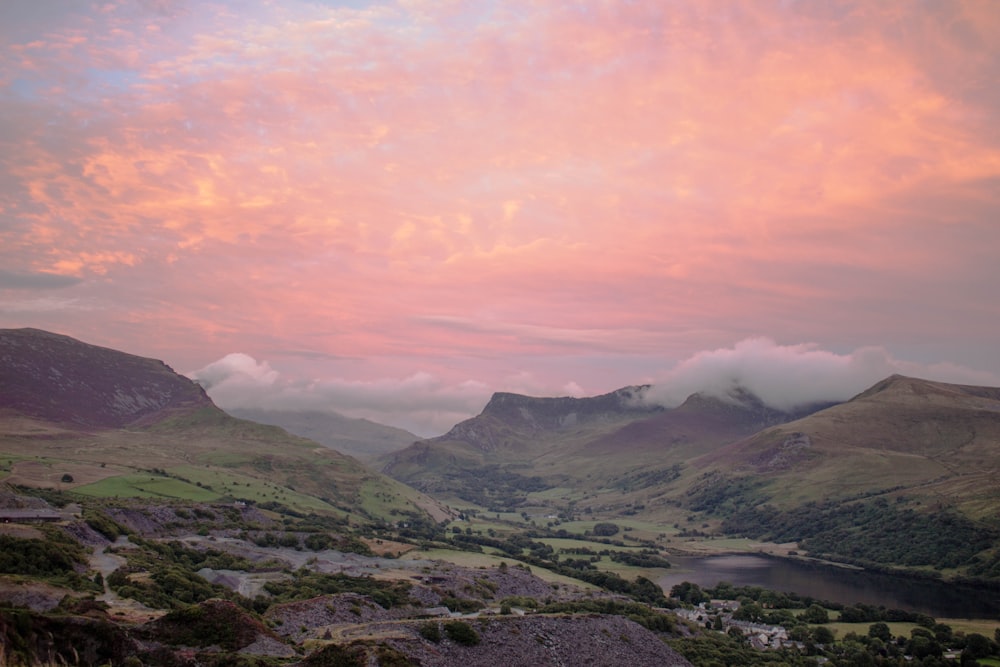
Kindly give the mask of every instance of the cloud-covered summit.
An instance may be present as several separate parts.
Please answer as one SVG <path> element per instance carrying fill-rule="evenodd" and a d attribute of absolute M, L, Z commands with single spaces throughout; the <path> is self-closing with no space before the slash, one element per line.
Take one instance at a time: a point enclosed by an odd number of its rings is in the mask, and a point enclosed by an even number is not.
<path fill-rule="evenodd" d="M 657 380 L 645 395 L 645 400 L 670 407 L 678 405 L 691 394 L 699 392 L 727 399 L 733 390 L 746 389 L 772 408 L 784 410 L 813 403 L 847 400 L 882 379 L 896 373 L 955 383 L 994 385 L 1000 381 L 995 375 L 948 363 L 922 364 L 895 359 L 883 347 L 867 346 L 842 354 L 822 349 L 816 344 L 781 345 L 767 337 L 745 339 L 731 347 L 700 352 L 679 363 Z"/>

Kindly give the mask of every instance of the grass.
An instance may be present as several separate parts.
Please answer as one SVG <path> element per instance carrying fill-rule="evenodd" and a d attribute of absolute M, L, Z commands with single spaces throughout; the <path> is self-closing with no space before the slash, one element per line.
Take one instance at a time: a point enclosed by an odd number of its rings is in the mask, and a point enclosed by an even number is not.
<path fill-rule="evenodd" d="M 251 463 L 253 458 L 244 454 L 232 452 L 214 452 L 203 454 L 199 459 L 211 465 L 223 467 L 237 467 Z"/>
<path fill-rule="evenodd" d="M 937 622 L 950 626 L 954 632 L 962 632 L 966 634 L 978 633 L 992 639 L 996 629 L 1000 627 L 1000 621 L 972 619 L 936 619 Z M 834 631 L 837 638 L 841 639 L 847 634 L 853 632 L 859 635 L 867 635 L 871 622 L 856 623 L 844 623 L 835 621 L 825 625 Z M 887 622 L 893 636 L 901 636 L 909 638 L 913 629 L 920 626 L 911 622 Z M 835 616 L 837 612 L 831 612 L 831 617 Z"/>
<path fill-rule="evenodd" d="M 146 474 L 130 474 L 106 478 L 94 483 L 76 487 L 73 491 L 79 494 L 92 497 L 131 497 L 154 498 L 170 498 L 200 502 L 208 502 L 216 500 L 221 496 L 217 493 L 173 478 L 153 476 Z"/>
<path fill-rule="evenodd" d="M 552 546 L 558 552 L 565 550 L 583 548 L 596 552 L 608 549 L 618 551 L 639 551 L 641 547 L 632 545 L 620 546 L 607 545 L 583 539 L 561 538 L 538 538 L 536 541 Z"/>
<path fill-rule="evenodd" d="M 184 478 L 232 498 L 262 503 L 271 501 L 280 503 L 294 509 L 328 514 L 337 512 L 332 506 L 317 498 L 259 478 L 226 469 L 216 469 L 208 467 L 190 466 L 176 466 L 167 472 Z"/>

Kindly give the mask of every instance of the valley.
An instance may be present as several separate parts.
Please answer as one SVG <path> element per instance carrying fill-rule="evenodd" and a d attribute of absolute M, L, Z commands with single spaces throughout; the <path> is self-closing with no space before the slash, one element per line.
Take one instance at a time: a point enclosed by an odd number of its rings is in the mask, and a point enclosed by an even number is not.
<path fill-rule="evenodd" d="M 222 412 L 199 387 L 161 364 L 37 330 L 0 330 L 0 517 L 4 553 L 0 579 L 0 630 L 7 665 L 65 661 L 77 664 L 181 664 L 195 657 L 202 664 L 498 664 L 505 651 L 516 651 L 515 664 L 576 664 L 597 654 L 601 664 L 716 664 L 703 655 L 737 654 L 729 664 L 750 664 L 762 655 L 743 639 L 689 622 L 691 585 L 727 595 L 750 611 L 767 588 L 781 599 L 781 622 L 796 643 L 767 651 L 772 664 L 852 664 L 844 652 L 873 649 L 856 638 L 887 614 L 895 621 L 896 657 L 933 663 L 905 652 L 924 626 L 963 627 L 960 639 L 938 633 L 937 647 L 963 649 L 964 636 L 991 637 L 1000 630 L 1000 531 L 996 474 L 1000 458 L 1000 391 L 893 376 L 844 403 L 777 410 L 737 387 L 725 395 L 694 394 L 676 408 L 650 403 L 642 385 L 583 400 L 496 394 L 481 413 L 437 438 L 422 440 L 368 423 L 322 417 L 327 444 Z M 363 441 L 377 439 L 364 463 L 329 443 Z M 306 431 L 315 428 L 314 416 L 270 414 L 269 420 Z M 712 576 L 721 555 L 743 564 L 725 574 L 735 588 Z M 815 603 L 826 606 L 828 620 L 809 622 L 797 618 Z M 79 632 L 104 636 L 80 659 Z M 843 595 L 836 590 L 861 571 L 866 583 Z M 909 588 L 925 589 L 922 601 L 903 594 Z"/>

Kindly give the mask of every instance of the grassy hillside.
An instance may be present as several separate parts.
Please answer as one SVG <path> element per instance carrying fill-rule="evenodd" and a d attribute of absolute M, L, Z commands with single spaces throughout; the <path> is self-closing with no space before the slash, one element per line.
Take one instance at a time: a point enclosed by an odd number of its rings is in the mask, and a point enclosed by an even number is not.
<path fill-rule="evenodd" d="M 940 574 L 1000 578 L 1000 490 L 995 481 L 1000 470 L 1000 389 L 971 387 L 893 376 L 845 403 L 789 423 L 777 426 L 708 454 L 692 462 L 698 480 L 685 491 L 688 507 L 723 520 L 722 531 L 781 541 L 798 540 L 804 548 L 821 555 L 868 565 L 901 565 Z"/>

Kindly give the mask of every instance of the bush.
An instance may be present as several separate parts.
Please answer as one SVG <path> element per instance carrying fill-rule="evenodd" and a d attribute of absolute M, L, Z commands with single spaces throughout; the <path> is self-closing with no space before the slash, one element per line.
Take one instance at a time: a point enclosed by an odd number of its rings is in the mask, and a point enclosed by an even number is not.
<path fill-rule="evenodd" d="M 438 643 L 441 641 L 442 637 L 439 626 L 436 622 L 428 622 L 419 627 L 418 632 L 423 638 L 434 643 Z"/>
<path fill-rule="evenodd" d="M 471 625 L 462 621 L 449 621 L 444 624 L 444 630 L 449 639 L 461 645 L 468 646 L 476 645 L 480 643 L 480 636 Z"/>
<path fill-rule="evenodd" d="M 608 522 L 596 523 L 592 531 L 594 535 L 608 537 L 615 535 L 619 532 L 619 528 L 616 524 Z"/>

